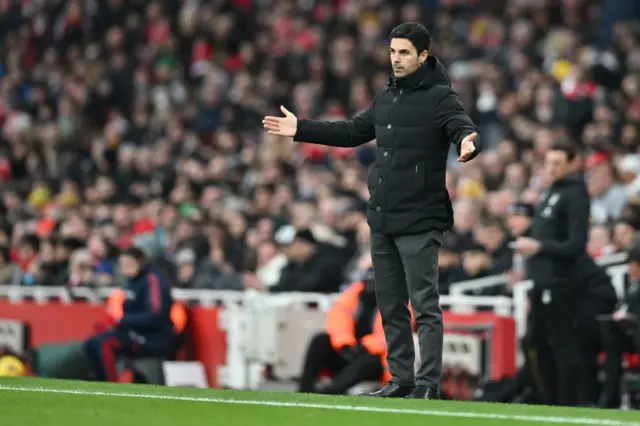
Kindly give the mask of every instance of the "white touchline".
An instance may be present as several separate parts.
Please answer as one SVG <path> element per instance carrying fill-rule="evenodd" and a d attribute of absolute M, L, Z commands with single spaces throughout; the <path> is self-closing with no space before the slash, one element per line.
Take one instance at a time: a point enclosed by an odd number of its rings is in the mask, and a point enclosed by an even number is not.
<path fill-rule="evenodd" d="M 196 397 L 120 392 L 110 392 L 75 389 L 64 389 L 37 387 L 13 386 L 0 385 L 0 391 L 29 392 L 35 392 L 89 396 L 105 396 L 144 399 L 215 403 L 280 407 L 302 408 L 368 412 L 395 414 L 405 414 L 444 417 L 521 421 L 548 423 L 606 426 L 640 426 L 640 422 L 634 422 L 604 419 L 569 417 L 545 416 L 471 412 L 460 412 L 433 410 L 426 410 L 350 405 L 338 405 L 258 400 L 246 400 L 206 397 Z"/>

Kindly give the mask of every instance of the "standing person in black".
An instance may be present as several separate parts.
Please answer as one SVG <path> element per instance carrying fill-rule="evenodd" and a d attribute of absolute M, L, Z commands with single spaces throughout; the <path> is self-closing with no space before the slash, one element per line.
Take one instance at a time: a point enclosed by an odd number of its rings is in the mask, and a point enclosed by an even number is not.
<path fill-rule="evenodd" d="M 624 299 L 618 308 L 609 318 L 601 318 L 601 323 L 603 334 L 603 344 L 606 357 L 604 368 L 606 375 L 602 396 L 599 402 L 602 408 L 620 408 L 621 402 L 621 383 L 623 372 L 623 353 L 640 353 L 640 241 L 636 241 L 628 252 L 628 275 L 629 285 Z"/>
<path fill-rule="evenodd" d="M 526 258 L 526 276 L 534 282 L 531 301 L 532 340 L 536 341 L 541 353 L 547 353 L 549 362 L 545 362 L 541 372 L 544 381 L 546 403 L 572 406 L 587 404 L 589 365 L 583 354 L 584 338 L 581 334 L 584 304 L 588 302 L 586 297 L 599 289 L 594 286 L 594 279 L 602 272 L 586 252 L 589 230 L 590 200 L 582 173 L 574 172 L 577 152 L 573 146 L 566 144 L 554 144 L 546 154 L 544 167 L 551 184 L 538 207 L 528 236 L 518 238 L 513 245 L 515 252 Z M 609 294 L 609 288 L 605 288 L 605 293 Z"/>
<path fill-rule="evenodd" d="M 292 137 L 297 141 L 334 146 L 355 147 L 376 139 L 376 160 L 368 180 L 370 195 L 367 216 L 371 231 L 372 257 L 375 277 L 377 302 L 381 313 L 388 350 L 387 358 L 392 381 L 370 396 L 438 399 L 441 375 L 443 328 L 438 289 L 438 256 L 444 232 L 453 226 L 453 211 L 445 184 L 446 165 L 450 144 L 457 145 L 460 163 L 469 161 L 479 153 L 477 128 L 465 112 L 443 65 L 434 57 L 429 55 L 430 34 L 422 24 L 404 23 L 391 30 L 389 51 L 393 73 L 386 87 L 379 91 L 370 106 L 351 120 L 333 122 L 298 119 L 282 106 L 283 117 L 265 117 L 263 125 L 273 135 Z M 409 301 L 414 311 L 418 328 L 422 364 L 416 378 Z"/>

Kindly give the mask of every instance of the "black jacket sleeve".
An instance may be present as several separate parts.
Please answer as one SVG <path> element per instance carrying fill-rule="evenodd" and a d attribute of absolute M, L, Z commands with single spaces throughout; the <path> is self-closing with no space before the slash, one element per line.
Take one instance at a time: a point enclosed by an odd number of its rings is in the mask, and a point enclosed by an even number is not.
<path fill-rule="evenodd" d="M 477 128 L 465 111 L 456 93 L 451 87 L 443 86 L 437 86 L 431 89 L 436 91 L 436 98 L 435 109 L 436 113 L 435 120 L 437 126 L 444 131 L 451 143 L 455 144 L 457 148 L 458 154 L 460 154 L 461 144 L 462 140 L 467 136 L 475 132 L 479 133 Z M 474 141 L 476 150 L 472 158 L 478 155 L 481 150 L 480 136 Z"/>
<path fill-rule="evenodd" d="M 540 240 L 541 245 L 540 250 L 541 254 L 548 257 L 559 257 L 572 259 L 577 257 L 584 253 L 587 245 L 589 228 L 590 204 L 589 196 L 584 186 L 574 186 L 564 192 L 564 206 L 568 219 L 567 239 L 561 241 L 557 240 L 546 239 Z"/>
<path fill-rule="evenodd" d="M 294 137 L 294 141 L 339 147 L 355 147 L 367 143 L 375 138 L 375 122 L 373 114 L 373 104 L 350 120 L 334 121 L 323 121 L 317 120 L 299 119 L 297 125 L 297 131 Z"/>

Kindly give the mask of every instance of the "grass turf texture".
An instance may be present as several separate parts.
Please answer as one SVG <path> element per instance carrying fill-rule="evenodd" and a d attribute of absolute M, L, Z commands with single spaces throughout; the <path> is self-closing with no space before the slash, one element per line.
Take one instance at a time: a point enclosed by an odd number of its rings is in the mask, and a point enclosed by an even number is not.
<path fill-rule="evenodd" d="M 510 425 L 516 426 L 549 424 L 562 425 L 640 426 L 640 412 L 626 412 L 607 410 L 439 401 L 382 400 L 358 397 L 335 397 L 299 394 L 188 389 L 131 385 L 107 384 L 27 378 L 14 379 L 0 378 L 0 424 L 4 426 L 139 426 L 146 423 L 154 426 L 185 425 L 193 426 L 221 424 L 225 426 L 253 425 L 276 426 L 340 426 L 344 425 L 389 426 L 400 424 L 404 426 L 417 425 L 441 426 Z"/>

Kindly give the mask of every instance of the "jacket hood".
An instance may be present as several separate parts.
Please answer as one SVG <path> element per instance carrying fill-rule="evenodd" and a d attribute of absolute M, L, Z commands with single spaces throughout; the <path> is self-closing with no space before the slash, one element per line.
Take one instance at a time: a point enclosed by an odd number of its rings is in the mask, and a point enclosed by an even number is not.
<path fill-rule="evenodd" d="M 420 90 L 427 90 L 434 86 L 451 86 L 451 81 L 448 72 L 442 63 L 434 56 L 429 56 L 423 65 L 410 75 L 400 78 L 393 77 L 392 75 L 389 81 L 389 86 L 395 88 L 412 88 Z"/>

